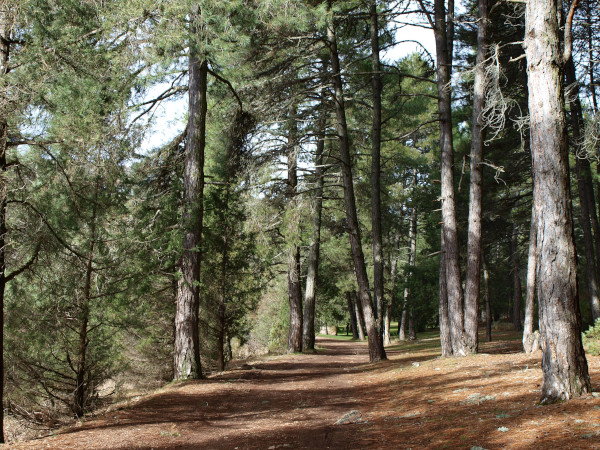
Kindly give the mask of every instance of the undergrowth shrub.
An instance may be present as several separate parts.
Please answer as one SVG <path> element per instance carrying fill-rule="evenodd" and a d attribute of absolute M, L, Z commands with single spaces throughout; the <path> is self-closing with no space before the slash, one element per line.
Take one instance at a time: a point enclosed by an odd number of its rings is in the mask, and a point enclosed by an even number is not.
<path fill-rule="evenodd" d="M 598 319 L 593 326 L 583 333 L 583 342 L 586 352 L 595 356 L 600 356 L 600 319 Z"/>

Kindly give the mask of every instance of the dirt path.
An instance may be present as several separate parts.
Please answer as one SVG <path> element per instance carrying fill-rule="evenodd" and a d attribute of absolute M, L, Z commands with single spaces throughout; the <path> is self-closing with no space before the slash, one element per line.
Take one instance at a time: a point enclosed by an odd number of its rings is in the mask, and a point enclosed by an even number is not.
<path fill-rule="evenodd" d="M 422 341 L 416 344 L 404 344 L 389 351 L 390 361 L 372 365 L 366 364 L 368 351 L 364 343 L 320 339 L 317 345 L 323 348 L 315 355 L 294 355 L 269 359 L 201 381 L 171 386 L 124 409 L 109 412 L 51 437 L 17 445 L 10 448 L 161 449 L 192 448 L 220 449 L 337 448 L 544 448 L 600 448 L 600 399 L 593 396 L 563 404 L 541 407 L 536 406 L 541 379 L 540 354 L 529 356 L 518 353 L 519 342 L 503 342 L 483 345 L 482 354 L 467 358 L 440 360 L 434 342 Z M 339 418 L 353 410 L 359 410 L 363 417 L 358 423 L 336 424 Z M 600 381 L 600 358 L 589 358 L 592 382 Z"/>

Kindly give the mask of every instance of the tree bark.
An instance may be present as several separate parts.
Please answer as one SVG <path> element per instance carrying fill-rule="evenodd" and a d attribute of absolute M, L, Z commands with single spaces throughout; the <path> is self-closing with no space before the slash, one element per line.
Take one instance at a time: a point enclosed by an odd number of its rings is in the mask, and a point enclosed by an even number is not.
<path fill-rule="evenodd" d="M 4 393 L 4 300 L 6 285 L 6 259 L 7 215 L 7 197 L 6 174 L 8 168 L 6 151 L 7 151 L 8 130 L 7 119 L 4 115 L 0 115 L 0 443 L 5 443 L 4 428 L 4 411 L 3 407 Z M 8 11 L 0 11 L 0 77 L 5 77 L 9 70 L 10 40 L 10 27 L 8 15 Z M 0 97 L 5 101 L 5 95 L 2 91 Z"/>
<path fill-rule="evenodd" d="M 357 323 L 359 338 L 361 341 L 365 340 L 365 328 L 364 319 L 361 306 L 360 305 L 360 300 L 355 290 L 352 293 L 353 302 L 355 310 L 355 314 L 357 321 Z"/>
<path fill-rule="evenodd" d="M 485 310 L 486 318 L 485 316 L 486 326 L 486 341 L 491 343 L 492 339 L 492 327 L 491 304 L 490 294 L 489 279 L 489 272 L 485 261 L 482 257 L 482 263 L 484 283 L 484 290 Z"/>
<path fill-rule="evenodd" d="M 481 219 L 482 215 L 482 169 L 484 134 L 484 125 L 482 114 L 485 103 L 485 80 L 486 76 L 485 63 L 487 56 L 487 48 L 489 21 L 488 0 L 478 0 L 478 19 L 477 52 L 475 72 L 472 123 L 472 138 L 470 156 L 470 187 L 468 229 L 467 264 L 467 269 L 465 293 L 465 320 L 464 324 L 466 341 L 468 350 L 473 353 L 478 352 L 478 311 L 480 287 L 482 231 Z"/>
<path fill-rule="evenodd" d="M 450 322 L 448 314 L 448 297 L 447 293 L 445 267 L 446 269 L 444 246 L 444 234 L 442 230 L 441 235 L 441 247 L 442 251 L 440 255 L 439 286 L 439 322 L 440 332 L 441 354 L 442 357 L 448 357 L 452 356 L 452 346 L 450 330 Z"/>
<path fill-rule="evenodd" d="M 204 161 L 206 130 L 208 63 L 202 57 L 196 45 L 191 45 L 189 60 L 189 101 L 188 124 L 185 149 L 183 182 L 184 186 L 184 210 L 182 219 L 184 232 L 183 249 L 181 264 L 182 277 L 179 281 L 176 302 L 174 360 L 174 379 L 197 379 L 202 377 L 198 331 L 200 267 L 201 261 L 202 229 L 203 225 Z M 196 28 L 193 33 L 198 33 Z"/>
<path fill-rule="evenodd" d="M 511 241 L 513 284 L 513 307 L 512 312 L 513 326 L 516 331 L 521 331 L 521 307 L 522 295 L 520 275 L 520 257 L 518 247 L 518 226 L 514 223 Z"/>
<path fill-rule="evenodd" d="M 580 202 L 584 243 L 584 248 L 586 259 L 586 277 L 592 320 L 594 323 L 600 316 L 600 304 L 594 247 L 594 240 L 592 236 L 592 228 L 590 196 L 586 174 L 584 167 L 584 156 L 580 154 L 579 144 L 582 139 L 583 117 L 582 109 L 579 97 L 579 89 L 577 83 L 574 64 L 572 58 L 565 64 L 565 76 L 567 85 L 571 87 L 569 98 L 571 99 L 570 106 L 571 113 L 570 118 L 572 126 L 574 152 L 575 156 L 578 193 Z"/>
<path fill-rule="evenodd" d="M 288 259 L 288 289 L 290 316 L 290 327 L 289 331 L 287 353 L 302 352 L 303 336 L 303 323 L 302 300 L 300 277 L 300 247 L 294 242 L 292 242 Z M 292 104 L 289 111 L 289 124 L 287 166 L 288 177 L 287 182 L 287 190 L 288 204 L 293 208 L 297 207 L 296 202 L 298 182 L 297 175 L 297 135 L 296 108 Z"/>
<path fill-rule="evenodd" d="M 446 18 L 445 0 L 435 0 L 434 4 L 437 65 L 438 108 L 440 120 L 441 176 L 442 224 L 445 245 L 443 249 L 445 265 L 446 287 L 448 299 L 448 314 L 450 322 L 450 330 L 453 356 L 466 356 L 470 351 L 465 342 L 464 327 L 463 297 L 459 261 L 458 238 L 456 220 L 456 212 L 454 192 L 454 154 L 452 130 L 450 77 L 452 64 L 453 8 L 453 3 L 448 5 L 448 22 Z"/>
<path fill-rule="evenodd" d="M 340 144 L 340 161 L 344 190 L 344 194 L 347 224 L 355 270 L 364 317 L 368 335 L 369 357 L 371 362 L 378 361 L 386 358 L 384 349 L 379 334 L 373 312 L 373 307 L 362 246 L 360 231 L 356 208 L 350 152 L 350 146 L 343 94 L 343 87 L 339 57 L 331 8 L 329 12 L 330 17 L 327 26 L 327 37 L 333 74 L 334 99 L 336 107 L 337 131 Z"/>
<path fill-rule="evenodd" d="M 527 280 L 527 286 L 524 322 L 523 345 L 525 353 L 531 353 L 539 349 L 539 341 L 534 334 L 535 295 L 536 291 L 537 251 L 537 222 L 535 214 L 535 205 L 533 205 L 532 210 L 530 231 L 528 257 Z M 535 196 L 535 179 L 534 181 L 534 198 Z"/>
<path fill-rule="evenodd" d="M 391 344 L 391 320 L 393 304 L 395 296 L 398 270 L 399 248 L 399 236 L 396 234 L 395 239 L 393 256 L 391 257 L 390 268 L 390 294 L 387 302 L 386 303 L 384 323 L 384 346 L 387 346 Z"/>
<path fill-rule="evenodd" d="M 359 337 L 357 319 L 355 312 L 355 308 L 354 303 L 351 292 L 347 290 L 346 295 L 347 305 L 350 319 L 353 339 L 358 339 Z"/>
<path fill-rule="evenodd" d="M 567 50 L 562 48 L 559 29 L 557 3 L 552 0 L 529 0 L 526 5 L 525 26 L 525 49 L 527 58 L 531 138 L 534 178 L 536 185 L 534 192 L 534 203 L 537 222 L 537 253 L 539 258 L 537 272 L 543 378 L 541 402 L 546 403 L 574 398 L 590 392 L 591 388 L 587 364 L 581 340 L 581 320 L 578 302 L 577 277 L 577 257 L 574 242 L 568 162 L 568 148 L 564 101 L 562 68 Z"/>
<path fill-rule="evenodd" d="M 381 101 L 383 86 L 381 77 L 377 0 L 370 0 L 370 17 L 372 76 L 372 91 L 373 101 L 372 124 L 372 134 L 371 198 L 374 272 L 373 278 L 375 309 L 377 328 L 382 338 L 382 328 L 384 297 L 384 264 L 382 228 L 381 195 L 381 143 L 382 109 Z"/>
<path fill-rule="evenodd" d="M 325 121 L 321 119 L 318 125 L 319 129 L 318 141 L 316 146 L 315 171 L 316 183 L 315 196 L 313 202 L 312 215 L 312 234 L 309 252 L 305 293 L 303 328 L 303 345 L 305 349 L 310 351 L 314 350 L 315 344 L 315 314 L 316 292 L 318 277 L 318 272 L 320 248 L 320 237 L 322 213 L 323 191 L 323 154 L 325 142 Z"/>

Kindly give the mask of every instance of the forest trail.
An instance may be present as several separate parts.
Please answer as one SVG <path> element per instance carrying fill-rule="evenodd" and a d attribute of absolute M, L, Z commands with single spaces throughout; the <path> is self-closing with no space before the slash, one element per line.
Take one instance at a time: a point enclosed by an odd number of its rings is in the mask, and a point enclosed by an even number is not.
<path fill-rule="evenodd" d="M 207 449 L 358 448 L 526 448 L 555 449 L 600 448 L 600 398 L 593 396 L 561 404 L 538 407 L 539 386 L 541 382 L 540 353 L 529 355 L 519 354 L 520 342 L 513 340 L 482 344 L 482 354 L 460 359 L 440 359 L 435 336 L 412 343 L 403 343 L 388 350 L 389 361 L 369 365 L 366 343 L 319 338 L 317 342 L 319 353 L 280 356 L 257 361 L 201 381 L 171 385 L 126 407 L 113 409 L 49 437 L 9 446 L 10 448 L 161 449 L 203 448 Z M 600 379 L 600 357 L 588 357 L 593 387 L 598 391 Z M 354 409 L 361 412 L 362 418 L 355 423 L 335 424 L 339 419 Z"/>

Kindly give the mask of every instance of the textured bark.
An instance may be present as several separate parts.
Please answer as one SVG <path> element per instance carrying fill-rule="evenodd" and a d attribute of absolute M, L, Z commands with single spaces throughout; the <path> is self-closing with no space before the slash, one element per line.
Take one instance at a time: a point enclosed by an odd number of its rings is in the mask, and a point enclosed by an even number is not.
<path fill-rule="evenodd" d="M 352 291 L 352 296 L 355 312 L 355 316 L 357 320 L 357 324 L 359 337 L 360 340 L 365 340 L 365 328 L 364 319 L 361 306 L 360 305 L 360 300 L 356 291 Z"/>
<path fill-rule="evenodd" d="M 452 130 L 450 80 L 452 61 L 451 57 L 453 43 L 451 39 L 453 32 L 453 22 L 446 19 L 445 0 L 435 0 L 434 4 L 435 22 L 435 34 L 437 62 L 438 109 L 440 120 L 441 178 L 442 226 L 444 237 L 444 254 L 446 283 L 452 347 L 454 356 L 466 356 L 470 351 L 466 345 L 464 333 L 464 322 L 463 299 L 459 261 L 458 239 L 454 190 L 454 154 Z M 450 20 L 453 15 L 453 6 L 449 5 L 448 13 Z"/>
<path fill-rule="evenodd" d="M 303 336 L 303 324 L 302 299 L 300 277 L 300 247 L 295 243 L 291 243 L 290 253 L 288 257 L 288 290 L 290 317 L 290 327 L 289 331 L 287 353 L 302 352 Z M 287 167 L 287 190 L 288 204 L 295 208 L 297 193 L 298 182 L 297 175 L 297 135 L 296 108 L 292 105 L 289 112 L 289 125 L 288 144 Z"/>
<path fill-rule="evenodd" d="M 511 242 L 511 251 L 513 282 L 513 307 L 512 312 L 513 326 L 516 331 L 521 331 L 521 309 L 522 293 L 520 275 L 520 257 L 518 247 L 518 226 L 514 223 Z"/>
<path fill-rule="evenodd" d="M 229 258 L 228 244 L 229 238 L 229 227 L 225 224 L 223 240 L 223 250 L 221 262 L 221 274 L 218 311 L 217 312 L 218 319 L 217 342 L 217 368 L 220 372 L 225 370 L 227 360 L 226 355 L 227 331 L 227 296 L 228 298 L 227 285 Z M 225 200 L 224 204 L 229 205 L 230 186 L 226 186 Z"/>
<path fill-rule="evenodd" d="M 6 285 L 6 246 L 7 226 L 6 222 L 7 204 L 7 192 L 6 181 L 7 161 L 6 156 L 8 131 L 7 122 L 7 118 L 0 114 L 0 443 L 5 443 L 4 430 L 4 411 L 3 407 L 4 393 L 4 300 Z M 10 25 L 7 11 L 0 10 L 0 77 L 4 77 L 9 72 L 10 38 Z M 5 93 L 0 93 L 0 98 L 4 100 Z"/>
<path fill-rule="evenodd" d="M 381 196 L 381 143 L 382 109 L 381 101 L 383 86 L 381 78 L 379 36 L 377 5 L 377 0 L 370 0 L 370 19 L 372 74 L 372 88 L 373 106 L 372 119 L 371 188 L 371 206 L 374 272 L 373 277 L 375 308 L 377 327 L 382 337 L 382 329 L 384 294 L 384 265 L 382 229 Z"/>
<path fill-rule="evenodd" d="M 528 258 L 526 297 L 523 338 L 523 345 L 525 353 L 531 353 L 539 349 L 539 341 L 534 334 L 535 297 L 536 291 L 537 250 L 537 223 L 535 215 L 535 205 L 532 209 L 529 243 Z M 534 198 L 535 196 L 535 180 L 534 182 Z"/>
<path fill-rule="evenodd" d="M 444 254 L 444 234 L 442 230 L 441 235 L 441 245 L 442 251 L 440 257 L 439 284 L 439 322 L 440 332 L 441 354 L 442 357 L 447 357 L 452 356 L 452 345 L 450 331 L 450 323 L 448 313 L 448 297 L 447 293 L 445 268 L 446 266 Z"/>
<path fill-rule="evenodd" d="M 478 349 L 478 310 L 480 289 L 482 228 L 481 222 L 482 214 L 482 169 L 484 134 L 484 126 L 482 114 L 485 102 L 485 62 L 487 55 L 488 30 L 489 26 L 488 0 L 478 0 L 478 18 L 477 51 L 474 85 L 474 93 L 472 123 L 472 139 L 470 155 L 470 183 L 468 229 L 467 264 L 466 286 L 464 295 L 465 309 L 464 327 L 467 347 L 468 351 L 475 353 Z"/>
<path fill-rule="evenodd" d="M 355 308 L 354 303 L 351 292 L 347 290 L 346 295 L 347 304 L 350 320 L 353 339 L 357 339 L 359 338 L 357 318 L 355 312 Z"/>
<path fill-rule="evenodd" d="M 577 258 L 574 242 L 568 164 L 568 153 L 562 72 L 564 51 L 560 43 L 557 3 L 551 0 L 529 0 L 526 5 L 525 26 L 525 49 L 527 58 L 531 144 L 535 185 L 534 202 L 537 224 L 537 249 L 538 259 L 537 274 L 543 378 L 541 402 L 546 403 L 578 397 L 591 391 L 587 364 L 581 340 L 581 321 L 578 303 L 577 276 Z"/>
<path fill-rule="evenodd" d="M 588 174 L 584 167 L 584 156 L 580 154 L 579 144 L 582 140 L 583 116 L 573 60 L 571 59 L 565 64 L 565 76 L 567 85 L 571 87 L 569 98 L 571 99 L 570 106 L 571 112 L 570 116 L 575 157 L 578 192 L 580 203 L 585 254 L 586 258 L 586 280 L 593 323 L 600 317 L 600 304 L 594 247 L 594 240 L 592 236 L 592 221 L 591 216 L 592 212 L 593 192 L 590 193 L 591 180 L 588 181 Z M 589 162 L 585 161 L 589 167 Z"/>
<path fill-rule="evenodd" d="M 202 59 L 198 50 L 193 44 L 190 48 L 189 65 L 189 101 L 188 124 L 185 149 L 183 182 L 184 186 L 184 210 L 182 219 L 184 232 L 183 249 L 181 264 L 182 277 L 179 281 L 176 302 L 174 360 L 174 379 L 196 379 L 202 377 L 198 331 L 199 293 L 203 214 L 204 168 L 207 102 L 207 80 L 208 68 L 207 61 Z"/>
<path fill-rule="evenodd" d="M 337 133 L 340 145 L 340 163 L 343 181 L 346 216 L 352 254 L 359 291 L 359 295 L 368 336 L 369 356 L 371 362 L 381 360 L 386 358 L 382 342 L 380 338 L 373 312 L 373 307 L 361 241 L 361 236 L 357 214 L 354 190 L 349 137 L 344 102 L 340 63 L 332 15 L 330 10 L 330 16 L 327 28 L 327 37 L 333 74 L 334 99 L 336 108 Z"/>
<path fill-rule="evenodd" d="M 486 341 L 491 343 L 492 339 L 492 328 L 491 305 L 490 293 L 489 280 L 489 272 L 484 260 L 482 259 L 483 274 L 484 282 L 484 289 L 485 311 L 486 333 Z"/>
<path fill-rule="evenodd" d="M 319 126 L 319 135 L 316 147 L 315 171 L 316 185 L 312 210 L 312 233 L 308 259 L 304 306 L 303 333 L 303 345 L 306 350 L 314 350 L 315 344 L 315 310 L 320 248 L 320 238 L 322 211 L 323 193 L 323 154 L 325 142 L 325 137 L 324 132 L 325 124 L 324 120 L 320 120 Z"/>
<path fill-rule="evenodd" d="M 398 275 L 399 248 L 400 242 L 400 238 L 397 233 L 394 238 L 394 248 L 393 255 L 390 259 L 390 294 L 386 304 L 384 322 L 384 337 L 383 335 L 384 346 L 387 346 L 391 344 L 391 318 Z"/>

